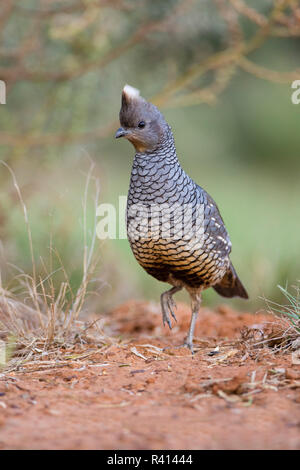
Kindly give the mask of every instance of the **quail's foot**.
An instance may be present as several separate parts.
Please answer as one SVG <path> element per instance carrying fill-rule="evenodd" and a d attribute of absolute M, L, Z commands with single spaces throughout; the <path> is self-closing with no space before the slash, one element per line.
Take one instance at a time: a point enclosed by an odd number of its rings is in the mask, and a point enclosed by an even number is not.
<path fill-rule="evenodd" d="M 164 293 L 161 297 L 162 317 L 163 325 L 165 326 L 166 322 L 171 330 L 172 328 L 171 320 L 170 318 L 170 314 L 177 323 L 177 321 L 176 317 L 174 313 L 174 308 L 176 308 L 176 304 L 174 300 L 171 295 L 167 295 L 167 293 Z"/>
<path fill-rule="evenodd" d="M 182 346 L 186 347 L 190 350 L 192 355 L 194 355 L 194 352 L 193 341 L 189 341 L 188 338 L 187 338 L 183 344 Z"/>
<path fill-rule="evenodd" d="M 192 357 L 194 354 L 194 347 L 193 342 L 189 342 L 188 337 L 182 344 L 175 346 L 167 346 L 163 348 L 163 351 L 165 351 L 169 349 L 174 349 L 187 348 L 191 351 Z"/>

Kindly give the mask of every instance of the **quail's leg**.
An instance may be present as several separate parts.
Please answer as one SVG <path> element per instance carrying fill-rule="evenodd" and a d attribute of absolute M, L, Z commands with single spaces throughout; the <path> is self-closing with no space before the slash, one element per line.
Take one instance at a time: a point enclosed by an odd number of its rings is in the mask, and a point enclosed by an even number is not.
<path fill-rule="evenodd" d="M 173 310 L 176 306 L 175 302 L 172 297 L 175 293 L 182 289 L 181 287 L 174 287 L 169 290 L 165 292 L 161 295 L 161 299 L 162 317 L 164 327 L 166 322 L 171 330 L 172 327 L 170 317 L 170 313 L 174 320 L 177 321 Z"/>
<path fill-rule="evenodd" d="M 194 331 L 197 318 L 201 303 L 201 297 L 200 295 L 196 295 L 192 297 L 192 303 L 191 301 L 192 309 L 192 313 L 189 331 L 186 339 L 184 345 L 188 347 L 190 350 L 192 354 L 194 354 L 193 345 L 193 343 Z"/>

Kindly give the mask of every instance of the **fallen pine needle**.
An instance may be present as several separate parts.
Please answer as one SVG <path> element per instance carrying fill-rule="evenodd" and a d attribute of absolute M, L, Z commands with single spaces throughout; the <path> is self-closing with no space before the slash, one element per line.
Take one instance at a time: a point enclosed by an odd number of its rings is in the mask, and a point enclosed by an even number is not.
<path fill-rule="evenodd" d="M 97 404 L 97 407 L 104 408 L 114 408 L 126 406 L 130 404 L 130 402 L 126 401 L 122 401 L 122 402 L 114 404 L 113 403 L 109 404 Z"/>
<path fill-rule="evenodd" d="M 132 347 L 131 350 L 132 353 L 136 355 L 136 356 L 141 358 L 145 360 L 146 362 L 147 358 L 144 355 L 137 351 L 138 350 L 134 347 Z"/>

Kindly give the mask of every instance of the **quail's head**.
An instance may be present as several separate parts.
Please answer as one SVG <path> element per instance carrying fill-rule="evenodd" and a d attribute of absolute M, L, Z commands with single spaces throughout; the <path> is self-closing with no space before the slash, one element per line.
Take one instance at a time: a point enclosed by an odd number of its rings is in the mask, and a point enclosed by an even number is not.
<path fill-rule="evenodd" d="M 122 92 L 122 102 L 119 116 L 121 126 L 117 131 L 115 136 L 116 138 L 123 137 L 127 138 L 134 146 L 137 152 L 151 152 L 158 148 L 160 144 L 164 141 L 169 129 L 169 127 L 160 111 L 152 104 L 141 97 L 138 90 L 126 84 Z"/>

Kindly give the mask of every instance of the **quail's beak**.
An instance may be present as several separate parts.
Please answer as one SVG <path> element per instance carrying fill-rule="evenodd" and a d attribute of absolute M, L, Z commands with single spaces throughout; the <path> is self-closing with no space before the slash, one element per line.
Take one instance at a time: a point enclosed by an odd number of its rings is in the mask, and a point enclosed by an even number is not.
<path fill-rule="evenodd" d="M 116 131 L 115 138 L 125 137 L 124 136 L 128 135 L 128 131 L 127 131 L 121 127 Z"/>

